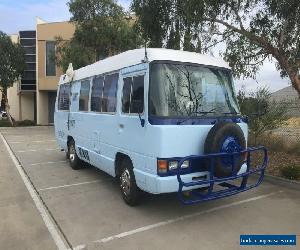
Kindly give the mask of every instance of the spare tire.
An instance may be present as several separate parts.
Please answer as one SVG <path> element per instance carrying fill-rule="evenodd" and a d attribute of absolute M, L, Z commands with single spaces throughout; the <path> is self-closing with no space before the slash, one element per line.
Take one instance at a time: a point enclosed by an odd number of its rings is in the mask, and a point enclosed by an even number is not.
<path fill-rule="evenodd" d="M 204 149 L 204 154 L 219 153 L 229 153 L 243 151 L 246 147 L 246 141 L 242 130 L 236 123 L 223 121 L 217 123 L 213 126 L 209 132 L 205 142 Z M 214 163 L 214 176 L 219 177 L 227 177 L 233 175 L 232 168 L 232 156 L 224 156 L 222 157 L 216 157 Z M 234 157 L 234 172 L 237 173 L 240 169 L 244 161 L 244 156 L 241 154 L 239 154 Z M 207 170 L 210 169 L 209 165 L 211 161 L 207 160 Z"/>

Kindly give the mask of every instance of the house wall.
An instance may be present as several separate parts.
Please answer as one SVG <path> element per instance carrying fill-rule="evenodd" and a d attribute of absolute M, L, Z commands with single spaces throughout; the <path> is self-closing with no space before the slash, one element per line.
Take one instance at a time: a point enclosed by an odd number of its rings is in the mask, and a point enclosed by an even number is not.
<path fill-rule="evenodd" d="M 21 108 L 22 112 L 20 118 L 20 120 L 29 120 L 33 121 L 34 119 L 34 93 L 22 93 L 20 96 Z"/>
<path fill-rule="evenodd" d="M 70 40 L 75 32 L 75 25 L 69 22 L 59 22 L 49 23 L 45 22 L 39 18 L 37 18 L 36 23 L 36 88 L 36 104 L 35 101 L 35 90 L 23 91 L 20 87 L 20 83 L 14 83 L 13 87 L 8 89 L 8 98 L 10 105 L 10 110 L 13 117 L 17 120 L 26 120 L 24 119 L 34 120 L 34 111 L 36 107 L 36 116 L 37 124 L 46 125 L 49 123 L 49 112 L 48 105 L 54 105 L 53 98 L 48 104 L 48 95 L 53 95 L 53 91 L 56 91 L 60 75 L 64 74 L 60 68 L 56 67 L 56 76 L 46 76 L 46 41 L 55 41 L 56 37 L 60 37 L 65 41 Z M 19 35 L 22 31 L 17 34 L 11 36 L 12 41 L 16 43 L 22 43 L 22 40 Z"/>
<path fill-rule="evenodd" d="M 20 99 L 18 92 L 18 82 L 15 82 L 12 87 L 8 88 L 7 93 L 8 100 L 10 107 L 10 112 L 13 118 L 18 121 L 19 119 L 20 121 L 20 111 L 19 107 L 20 102 L 19 98 Z"/>
<path fill-rule="evenodd" d="M 37 62 L 37 68 L 38 90 L 56 90 L 60 75 L 64 74 L 60 68 L 56 67 L 56 76 L 46 76 L 46 41 L 55 41 L 55 37 L 60 37 L 64 40 L 70 40 L 74 33 L 75 27 L 72 23 L 68 22 L 56 22 L 58 23 L 53 23 L 37 24 L 37 47 L 38 51 Z"/>
<path fill-rule="evenodd" d="M 48 92 L 46 91 L 37 91 L 37 123 L 41 125 L 47 125 L 48 123 Z"/>
<path fill-rule="evenodd" d="M 18 87 L 19 83 L 15 82 L 12 87 L 9 88 L 7 94 L 10 107 L 10 113 L 12 116 L 16 121 L 25 120 L 34 120 L 34 93 L 30 92 L 31 93 L 23 93 L 18 91 L 19 85 Z"/>
<path fill-rule="evenodd" d="M 59 77 L 63 74 L 62 70 L 58 67 L 56 67 L 56 76 L 46 76 L 46 41 L 55 41 L 56 37 L 60 37 L 64 40 L 70 40 L 75 32 L 75 27 L 73 23 L 67 22 L 43 23 L 38 22 L 36 27 L 37 51 L 37 123 L 43 125 L 49 124 L 48 93 L 50 91 L 56 91 L 59 80 Z"/>

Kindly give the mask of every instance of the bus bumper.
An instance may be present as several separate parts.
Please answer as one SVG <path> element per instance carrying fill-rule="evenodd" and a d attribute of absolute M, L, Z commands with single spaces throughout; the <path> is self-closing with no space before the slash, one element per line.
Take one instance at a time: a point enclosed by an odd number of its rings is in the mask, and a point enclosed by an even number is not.
<path fill-rule="evenodd" d="M 221 153 L 196 156 L 188 156 L 181 159 L 178 165 L 180 166 L 185 160 L 202 159 L 209 159 L 210 166 L 208 171 L 197 172 L 188 174 L 180 174 L 180 171 L 177 171 L 177 175 L 161 177 L 153 174 L 148 173 L 134 168 L 137 184 L 141 189 L 147 192 L 155 194 L 177 192 L 179 201 L 185 204 L 192 204 L 221 198 L 237 194 L 258 186 L 263 182 L 264 174 L 268 161 L 268 157 L 267 150 L 263 147 L 258 147 L 256 148 L 248 148 L 244 151 L 230 154 L 226 153 Z M 234 155 L 243 154 L 247 152 L 247 159 L 240 169 L 238 173 L 233 173 L 231 176 L 223 178 L 218 178 L 213 175 L 214 171 L 214 160 L 218 157 L 227 156 L 225 157 L 231 156 L 234 160 Z M 262 164 L 252 168 L 251 163 L 251 153 L 255 151 L 263 151 L 263 160 Z M 248 184 L 248 178 L 254 174 L 257 180 L 254 184 Z M 233 180 L 235 182 L 239 182 L 239 184 L 232 184 Z M 206 188 L 207 189 L 204 193 L 202 188 Z M 222 188 L 222 190 L 215 191 L 219 188 Z"/>
<path fill-rule="evenodd" d="M 209 178 L 205 180 L 186 181 L 180 173 L 180 171 L 177 171 L 177 179 L 179 184 L 178 193 L 178 197 L 180 201 L 184 204 L 193 204 L 205 201 L 213 200 L 234 195 L 248 190 L 252 188 L 256 187 L 262 183 L 264 177 L 264 173 L 268 163 L 268 157 L 267 150 L 263 146 L 259 147 L 253 148 L 248 148 L 244 151 L 232 153 L 222 153 L 210 154 L 198 156 L 191 156 L 185 157 L 180 160 L 178 169 L 180 170 L 180 167 L 184 161 L 188 160 L 199 159 L 206 159 L 209 163 Z M 234 170 L 235 156 L 240 154 L 247 154 L 247 158 L 245 167 L 245 171 L 240 171 L 234 174 L 232 169 L 232 176 L 222 178 L 218 178 L 214 176 L 214 162 L 216 158 L 228 157 L 232 157 L 231 165 Z M 252 168 L 251 163 L 251 153 L 257 151 L 263 151 L 263 161 L 261 165 L 256 166 Z M 204 193 L 196 189 L 192 190 L 189 196 L 185 195 L 184 192 L 187 188 L 195 187 L 200 186 L 208 185 L 208 190 Z M 257 180 L 254 184 L 248 184 L 248 180 L 249 176 L 253 175 L 256 174 Z M 240 181 L 239 184 L 231 183 L 236 181 Z M 221 190 L 215 191 L 216 187 L 221 188 Z"/>

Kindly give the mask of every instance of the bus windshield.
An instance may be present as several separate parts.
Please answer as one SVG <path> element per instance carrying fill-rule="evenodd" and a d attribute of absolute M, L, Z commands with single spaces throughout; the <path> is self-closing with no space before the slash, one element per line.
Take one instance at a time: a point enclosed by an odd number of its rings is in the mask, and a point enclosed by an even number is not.
<path fill-rule="evenodd" d="M 156 62 L 151 65 L 149 104 L 149 114 L 153 116 L 168 117 L 189 117 L 212 116 L 228 114 L 239 115 L 239 110 L 233 86 L 232 76 L 230 70 L 208 66 L 200 65 L 194 65 L 179 63 L 162 63 Z"/>

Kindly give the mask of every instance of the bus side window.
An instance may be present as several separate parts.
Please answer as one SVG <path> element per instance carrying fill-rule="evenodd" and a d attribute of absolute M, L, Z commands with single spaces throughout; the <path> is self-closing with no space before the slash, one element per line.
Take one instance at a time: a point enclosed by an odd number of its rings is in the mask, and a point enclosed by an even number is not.
<path fill-rule="evenodd" d="M 123 92 L 122 105 L 122 112 L 125 113 L 130 113 L 130 101 L 132 89 L 132 78 L 130 77 L 126 78 L 124 78 Z"/>
<path fill-rule="evenodd" d="M 139 76 L 124 78 L 123 92 L 122 103 L 122 112 L 125 113 L 143 113 L 144 107 L 144 77 L 145 76 L 141 75 Z"/>
<path fill-rule="evenodd" d="M 101 107 L 103 91 L 103 84 L 104 80 L 103 76 L 99 76 L 94 78 L 93 83 L 91 95 L 91 111 L 97 112 L 101 112 Z"/>
<path fill-rule="evenodd" d="M 59 91 L 58 106 L 58 110 L 62 110 L 66 111 L 69 110 L 70 104 L 70 89 L 71 89 L 69 84 L 64 84 L 60 85 Z"/>
<path fill-rule="evenodd" d="M 133 77 L 132 98 L 131 96 L 130 111 L 132 113 L 143 113 L 144 107 L 144 76 L 135 76 L 137 77 Z"/>
<path fill-rule="evenodd" d="M 102 106 L 102 112 L 115 112 L 116 110 L 116 103 L 117 86 L 119 74 L 117 72 L 116 74 L 108 75 L 105 76 L 103 91 Z"/>
<path fill-rule="evenodd" d="M 89 94 L 90 88 L 90 80 L 83 80 L 85 81 L 81 81 L 80 97 L 79 100 L 79 111 L 88 111 Z"/>

